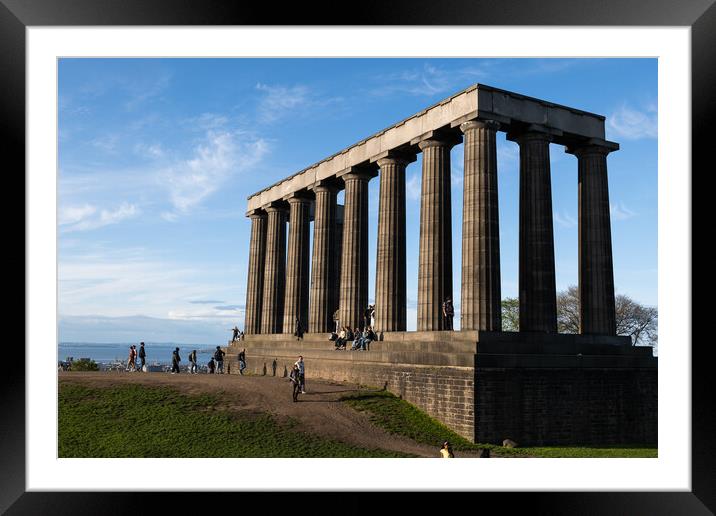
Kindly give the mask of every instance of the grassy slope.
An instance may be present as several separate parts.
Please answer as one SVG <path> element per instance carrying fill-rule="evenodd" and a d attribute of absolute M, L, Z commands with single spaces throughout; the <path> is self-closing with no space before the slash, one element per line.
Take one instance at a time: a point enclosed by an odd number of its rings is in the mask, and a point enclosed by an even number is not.
<path fill-rule="evenodd" d="M 456 433 L 407 402 L 386 391 L 360 393 L 346 396 L 341 399 L 357 410 L 369 412 L 372 422 L 392 433 L 406 436 L 418 442 L 434 445 L 438 449 L 445 440 L 451 441 L 455 452 L 485 448 L 490 449 L 492 455 L 518 457 L 572 457 L 576 458 L 595 457 L 657 457 L 657 448 L 626 447 L 541 447 L 508 449 L 489 444 L 474 444 Z"/>
<path fill-rule="evenodd" d="M 208 394 L 192 396 L 181 394 L 169 388 L 150 387 L 133 385 L 96 389 L 68 383 L 59 386 L 59 457 L 394 457 L 405 456 L 392 451 L 363 449 L 299 431 L 292 423 L 281 424 L 264 414 L 230 414 L 220 408 L 218 398 Z"/>

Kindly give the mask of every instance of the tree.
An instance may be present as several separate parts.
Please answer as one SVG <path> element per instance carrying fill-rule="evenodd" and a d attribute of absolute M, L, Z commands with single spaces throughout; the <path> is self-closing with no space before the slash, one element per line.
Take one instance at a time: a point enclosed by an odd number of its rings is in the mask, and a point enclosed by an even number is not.
<path fill-rule="evenodd" d="M 658 342 L 658 308 L 642 305 L 625 295 L 617 295 L 615 298 L 616 328 L 617 335 L 631 336 L 632 345 L 644 345 L 655 346 Z M 576 286 L 571 286 L 557 294 L 557 317 L 558 333 L 579 333 L 580 310 L 579 291 Z M 502 300 L 502 331 L 519 331 L 519 300 L 515 298 L 507 298 Z"/>
<path fill-rule="evenodd" d="M 507 298 L 502 300 L 502 306 L 501 310 L 502 314 L 502 331 L 516 332 L 519 331 L 519 298 Z"/>
<path fill-rule="evenodd" d="M 94 360 L 88 359 L 83 358 L 78 360 L 71 363 L 71 371 L 96 371 L 100 369 Z"/>

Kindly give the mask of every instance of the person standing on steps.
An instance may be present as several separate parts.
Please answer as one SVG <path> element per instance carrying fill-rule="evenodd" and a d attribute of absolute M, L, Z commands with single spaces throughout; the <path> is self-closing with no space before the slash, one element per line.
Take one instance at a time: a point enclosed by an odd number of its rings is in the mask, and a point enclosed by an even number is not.
<path fill-rule="evenodd" d="M 303 356 L 299 356 L 298 359 L 294 365 L 298 368 L 299 373 L 299 380 L 301 393 L 306 393 L 305 388 L 305 365 L 303 360 Z"/>
<path fill-rule="evenodd" d="M 216 374 L 224 374 L 223 365 L 225 352 L 221 348 L 220 346 L 216 346 L 216 350 L 214 354 L 214 358 L 217 364 L 216 367 Z"/>
<path fill-rule="evenodd" d="M 179 367 L 179 363 L 181 360 L 179 353 L 179 347 L 176 347 L 172 354 L 172 363 L 171 374 L 177 374 L 180 372 Z"/>
<path fill-rule="evenodd" d="M 239 366 L 239 371 L 241 375 L 244 375 L 243 371 L 246 367 L 245 348 L 238 354 Z"/>
<path fill-rule="evenodd" d="M 294 336 L 296 336 L 299 340 L 303 339 L 303 336 L 304 332 L 299 318 L 297 317 L 295 321 L 295 329 Z"/>
<path fill-rule="evenodd" d="M 272 374 L 275 378 L 276 375 L 277 365 L 277 359 L 275 358 L 272 363 Z"/>
<path fill-rule="evenodd" d="M 451 298 L 447 297 L 444 302 L 442 307 L 443 313 L 445 320 L 445 330 L 453 330 L 453 326 L 454 308 Z"/>
<path fill-rule="evenodd" d="M 237 341 L 239 337 L 239 330 L 237 326 L 236 326 L 231 330 L 233 331 L 232 342 Z"/>

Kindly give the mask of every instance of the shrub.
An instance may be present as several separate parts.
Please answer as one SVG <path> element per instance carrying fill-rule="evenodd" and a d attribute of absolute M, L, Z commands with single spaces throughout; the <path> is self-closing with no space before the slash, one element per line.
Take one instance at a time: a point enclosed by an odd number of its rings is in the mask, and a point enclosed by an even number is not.
<path fill-rule="evenodd" d="M 99 367 L 95 361 L 87 358 L 83 358 L 78 360 L 71 363 L 71 370 L 76 371 L 98 371 Z"/>

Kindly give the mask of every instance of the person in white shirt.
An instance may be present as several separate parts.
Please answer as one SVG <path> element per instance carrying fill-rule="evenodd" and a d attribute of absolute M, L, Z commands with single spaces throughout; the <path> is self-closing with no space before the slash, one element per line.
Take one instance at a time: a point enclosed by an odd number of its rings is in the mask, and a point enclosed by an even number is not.
<path fill-rule="evenodd" d="M 295 364 L 298 368 L 299 374 L 299 378 L 301 393 L 306 393 L 305 388 L 305 365 L 303 360 L 303 356 L 299 356 Z"/>

